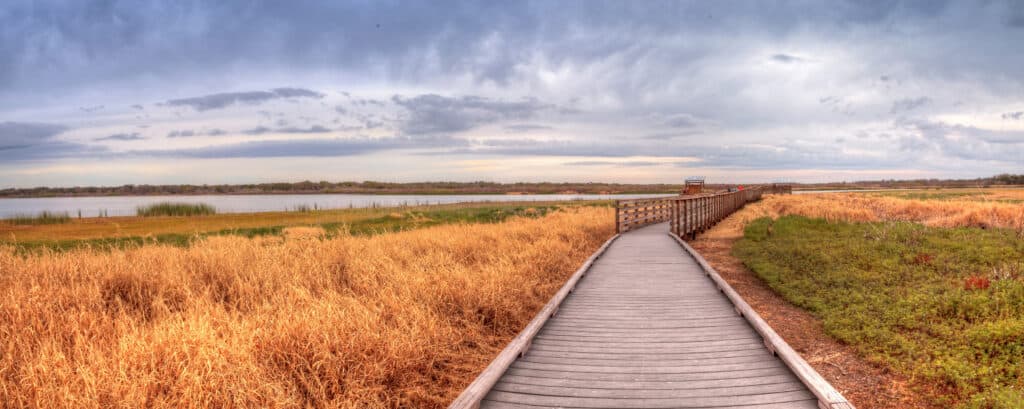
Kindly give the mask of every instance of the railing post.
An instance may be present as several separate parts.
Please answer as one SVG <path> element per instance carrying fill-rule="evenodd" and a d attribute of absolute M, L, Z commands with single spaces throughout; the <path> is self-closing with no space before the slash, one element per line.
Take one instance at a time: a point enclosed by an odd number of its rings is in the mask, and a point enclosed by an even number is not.
<path fill-rule="evenodd" d="M 620 234 L 621 233 L 620 228 L 620 205 L 621 201 L 616 199 L 615 204 L 615 228 L 616 234 Z"/>

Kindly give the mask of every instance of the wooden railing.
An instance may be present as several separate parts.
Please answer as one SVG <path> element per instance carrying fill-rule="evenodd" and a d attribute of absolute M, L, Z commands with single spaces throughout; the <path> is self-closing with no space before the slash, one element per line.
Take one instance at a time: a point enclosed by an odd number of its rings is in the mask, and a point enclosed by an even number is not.
<path fill-rule="evenodd" d="M 729 215 L 743 207 L 749 202 L 759 200 L 767 189 L 760 186 L 738 191 L 722 193 L 703 196 L 683 196 L 671 198 L 672 206 L 672 213 L 669 220 L 672 233 L 680 238 L 693 238 L 697 234 L 705 231 Z"/>
<path fill-rule="evenodd" d="M 669 220 L 672 214 L 672 207 L 671 196 L 666 198 L 616 200 L 616 232 L 620 233 L 628 231 L 634 228 L 641 227 L 646 225 L 664 222 Z"/>
<path fill-rule="evenodd" d="M 692 237 L 706 230 L 749 202 L 759 200 L 763 194 L 791 194 L 791 185 L 772 184 L 752 187 L 737 191 L 661 198 L 620 200 L 616 201 L 616 233 L 622 233 L 643 226 L 669 221 L 672 233 L 682 238 Z"/>

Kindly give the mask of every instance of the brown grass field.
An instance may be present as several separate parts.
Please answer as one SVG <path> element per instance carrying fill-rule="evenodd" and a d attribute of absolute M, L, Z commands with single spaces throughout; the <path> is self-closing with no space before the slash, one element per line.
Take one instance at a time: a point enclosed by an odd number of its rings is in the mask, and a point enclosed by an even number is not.
<path fill-rule="evenodd" d="M 0 250 L 0 397 L 5 407 L 76 408 L 105 407 L 445 407 L 520 329 L 578 266 L 613 233 L 611 208 L 576 208 L 554 212 L 540 219 L 518 218 L 499 224 L 452 225 L 366 237 L 343 236 L 325 239 L 312 228 L 291 229 L 282 237 L 211 237 L 187 248 L 150 245 L 125 250 L 46 252 L 18 255 L 11 248 Z"/>
<path fill-rule="evenodd" d="M 748 205 L 732 222 L 744 225 L 757 218 L 768 216 L 774 218 L 785 215 L 797 215 L 834 221 L 862 222 L 901 221 L 915 222 L 934 227 L 1009 228 L 1024 232 L 1024 205 L 1015 201 L 1024 199 L 1024 189 L 1008 189 L 983 191 L 976 189 L 962 195 L 959 189 L 938 190 L 933 197 L 908 196 L 913 192 L 905 192 L 878 194 L 866 193 L 839 193 L 796 195 L 768 195 L 762 201 Z"/>

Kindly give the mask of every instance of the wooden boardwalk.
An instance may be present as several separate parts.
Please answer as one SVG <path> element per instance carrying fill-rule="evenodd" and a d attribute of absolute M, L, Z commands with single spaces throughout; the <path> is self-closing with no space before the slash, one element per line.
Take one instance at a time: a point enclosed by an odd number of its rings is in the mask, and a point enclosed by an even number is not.
<path fill-rule="evenodd" d="M 567 408 L 818 408 L 819 399 L 786 363 L 765 346 L 765 335 L 758 332 L 709 276 L 704 268 L 669 233 L 668 223 L 659 223 L 622 234 L 593 262 L 559 306 L 556 315 L 541 322 L 535 335 L 523 346 L 524 354 L 503 364 L 490 381 L 476 382 L 462 395 L 473 395 L 472 388 L 486 386 L 475 399 L 461 397 L 451 407 L 512 408 L 562 407 Z M 822 405 L 829 408 L 853 407 Z"/>

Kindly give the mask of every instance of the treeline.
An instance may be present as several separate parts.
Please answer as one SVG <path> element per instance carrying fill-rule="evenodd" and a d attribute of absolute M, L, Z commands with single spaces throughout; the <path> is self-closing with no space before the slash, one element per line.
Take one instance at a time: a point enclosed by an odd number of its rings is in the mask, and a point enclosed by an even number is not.
<path fill-rule="evenodd" d="M 368 181 L 353 182 L 302 181 L 293 183 L 271 183 L 227 185 L 128 185 L 105 187 L 58 187 L 10 188 L 0 190 L 0 197 L 27 197 L 172 195 L 235 194 L 319 194 L 334 193 L 367 194 L 555 194 L 561 193 L 606 194 L 673 193 L 681 191 L 682 185 L 662 184 L 569 183 L 508 183 L 482 182 L 437 182 L 395 183 Z"/>

